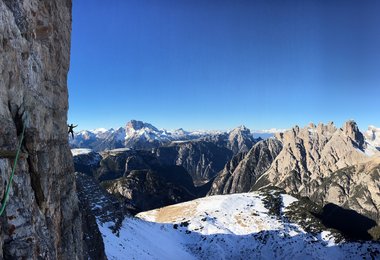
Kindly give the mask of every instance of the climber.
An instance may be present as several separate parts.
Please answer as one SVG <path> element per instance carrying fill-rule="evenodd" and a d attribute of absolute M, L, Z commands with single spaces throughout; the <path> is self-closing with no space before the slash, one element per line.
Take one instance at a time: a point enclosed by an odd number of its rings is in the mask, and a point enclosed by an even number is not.
<path fill-rule="evenodd" d="M 74 138 L 74 133 L 73 128 L 77 127 L 79 125 L 75 125 L 75 127 L 72 123 L 71 125 L 68 125 L 68 133 L 71 133 L 73 140 Z"/>

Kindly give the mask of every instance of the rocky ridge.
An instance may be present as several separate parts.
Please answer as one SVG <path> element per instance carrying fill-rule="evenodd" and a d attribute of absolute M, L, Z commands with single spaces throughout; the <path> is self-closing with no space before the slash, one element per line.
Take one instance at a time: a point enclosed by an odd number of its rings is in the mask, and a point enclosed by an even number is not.
<path fill-rule="evenodd" d="M 212 143 L 204 141 L 189 141 L 173 143 L 169 145 L 150 150 L 139 150 L 124 148 L 104 151 L 99 153 L 86 149 L 72 149 L 73 153 L 80 151 L 74 158 L 75 167 L 77 171 L 86 173 L 94 177 L 100 181 L 115 179 L 128 175 L 129 171 L 136 170 L 152 169 L 158 166 L 179 166 L 184 168 L 191 177 L 194 183 L 198 186 L 210 181 L 224 166 L 227 161 L 231 158 L 232 152 L 226 148 L 218 146 Z"/>
<path fill-rule="evenodd" d="M 184 142 L 172 143 L 171 145 L 154 150 L 155 154 L 159 160 L 165 164 L 182 166 L 186 169 L 192 178 L 195 185 L 199 186 L 211 180 L 223 168 L 225 164 L 232 156 L 232 152 L 227 148 L 218 146 L 212 142 L 202 141 L 188 141 Z"/>
<path fill-rule="evenodd" d="M 172 160 L 166 161 L 169 157 L 165 155 L 165 160 L 150 151 L 122 149 L 110 150 L 99 154 L 90 150 L 82 149 L 73 149 L 75 169 L 95 179 L 111 193 L 117 196 L 124 204 L 133 205 L 133 211 L 142 211 L 189 200 L 205 195 L 207 192 L 203 186 L 198 188 L 194 186 L 192 177 L 182 165 L 176 165 L 175 161 L 177 150 L 171 150 L 175 153 Z"/>
<path fill-rule="evenodd" d="M 209 195 L 235 193 L 257 190 L 267 186 L 276 186 L 284 189 L 289 193 L 312 198 L 313 201 L 323 206 L 329 203 L 333 203 L 347 209 L 351 209 L 380 223 L 378 206 L 380 190 L 377 168 L 380 162 L 376 158 L 380 154 L 362 134 L 354 121 L 348 121 L 340 128 L 335 127 L 333 123 L 316 125 L 312 124 L 303 128 L 296 126 L 288 131 L 276 134 L 275 139 L 268 139 L 258 143 L 246 154 L 239 154 L 233 158 L 217 176 L 212 185 Z M 272 142 L 272 148 L 268 149 L 268 142 Z"/>
<path fill-rule="evenodd" d="M 267 171 L 276 157 L 280 152 L 282 148 L 282 143 L 276 139 L 270 137 L 269 139 L 258 142 L 250 149 L 248 153 L 240 153 L 234 156 L 232 160 L 226 164 L 223 170 L 218 174 L 213 183 L 208 195 L 226 194 L 246 192 L 250 191 L 258 178 Z"/>
<path fill-rule="evenodd" d="M 122 202 L 128 205 L 133 205 L 134 211 L 139 212 L 186 201 L 196 198 L 196 190 L 189 175 L 182 167 L 174 166 L 166 166 L 166 167 L 150 169 L 137 170 L 133 170 L 127 175 L 117 179 L 102 182 L 102 186 L 110 193 L 120 198 Z"/>
<path fill-rule="evenodd" d="M 322 124 L 316 125 L 312 124 L 302 129 L 297 126 L 289 131 L 275 135 L 283 144 L 283 148 L 261 180 L 264 183 L 265 182 L 284 188 L 286 191 L 308 196 L 321 184 L 322 180 L 330 175 L 339 169 L 359 163 L 363 161 L 368 157 L 365 153 L 366 145 L 362 134 L 354 121 L 349 121 L 344 124 L 343 128 L 337 128 L 331 123 L 326 125 Z"/>

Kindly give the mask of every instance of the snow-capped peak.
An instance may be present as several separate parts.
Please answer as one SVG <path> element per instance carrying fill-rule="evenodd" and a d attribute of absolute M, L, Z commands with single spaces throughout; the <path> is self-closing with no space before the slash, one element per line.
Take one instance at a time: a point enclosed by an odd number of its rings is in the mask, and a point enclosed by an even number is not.
<path fill-rule="evenodd" d="M 374 147 L 378 150 L 380 150 L 380 128 L 378 128 L 372 125 L 371 124 L 368 128 L 368 130 L 364 132 L 364 135 L 366 143 L 370 146 Z"/>
<path fill-rule="evenodd" d="M 159 132 L 161 131 L 157 129 L 157 128 L 152 125 L 151 124 L 140 121 L 134 120 L 132 120 L 128 122 L 126 126 L 127 131 L 130 130 L 137 131 L 143 129 L 148 129 L 152 131 Z"/>
<path fill-rule="evenodd" d="M 104 133 L 110 130 L 107 129 L 105 128 L 96 128 L 98 129 L 89 130 L 95 134 L 99 134 Z"/>

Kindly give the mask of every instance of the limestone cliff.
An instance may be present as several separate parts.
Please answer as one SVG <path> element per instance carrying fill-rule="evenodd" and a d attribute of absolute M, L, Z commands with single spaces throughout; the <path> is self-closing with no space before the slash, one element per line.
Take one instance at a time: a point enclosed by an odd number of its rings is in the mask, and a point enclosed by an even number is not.
<path fill-rule="evenodd" d="M 352 209 L 376 221 L 380 224 L 380 157 L 374 157 L 368 161 L 341 169 L 334 173 L 323 181 L 319 187 L 314 192 L 311 197 L 312 200 L 321 204 L 334 203 L 345 208 Z M 380 234 L 376 235 L 380 238 Z"/>
<path fill-rule="evenodd" d="M 3 153 L 15 151 L 23 128 L 25 126 L 25 137 L 22 147 L 23 155 L 18 162 L 6 210 L 0 218 L 0 258 L 13 259 L 82 259 L 82 239 L 81 220 L 75 188 L 72 158 L 67 141 L 67 119 L 68 101 L 67 78 L 70 56 L 71 10 L 71 0 L 0 0 L 0 149 Z M 0 160 L 0 193 L 2 197 L 11 172 L 13 158 L 2 156 Z"/>
<path fill-rule="evenodd" d="M 316 125 L 312 124 L 302 129 L 297 126 L 290 130 L 276 136 L 283 144 L 283 148 L 272 164 L 270 168 L 261 179 L 262 185 L 265 185 L 265 182 L 270 183 L 283 188 L 287 191 L 293 192 L 308 196 L 321 184 L 322 180 L 330 175 L 339 169 L 359 163 L 367 158 L 364 152 L 365 148 L 363 135 L 358 129 L 356 123 L 352 121 L 347 121 L 342 128 L 337 128 L 331 123 L 326 125 L 322 124 Z"/>
<path fill-rule="evenodd" d="M 268 139 L 257 143 L 246 154 L 242 153 L 235 155 L 231 161 L 227 163 L 222 171 L 218 173 L 217 177 L 215 179 L 209 192 L 209 195 L 249 192 L 258 178 L 268 170 L 271 164 L 281 150 L 282 146 L 281 142 L 273 138 Z"/>
<path fill-rule="evenodd" d="M 206 183 L 216 176 L 219 171 L 223 169 L 224 165 L 232 158 L 232 151 L 224 147 L 221 147 L 211 142 L 200 140 L 195 141 L 189 141 L 176 143 L 172 143 L 170 146 L 157 148 L 155 152 L 158 158 L 163 164 L 183 166 L 191 176 L 195 185 L 200 186 Z"/>

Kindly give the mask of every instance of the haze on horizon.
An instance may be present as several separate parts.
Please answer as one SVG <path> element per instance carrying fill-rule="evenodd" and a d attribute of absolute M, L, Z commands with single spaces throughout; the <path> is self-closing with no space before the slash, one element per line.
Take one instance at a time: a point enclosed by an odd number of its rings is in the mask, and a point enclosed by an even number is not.
<path fill-rule="evenodd" d="M 174 129 L 181 127 L 188 130 L 201 129 L 230 129 L 243 124 L 252 129 L 289 128 L 296 124 L 303 126 L 312 123 L 333 121 L 339 127 L 348 119 L 355 119 L 362 131 L 370 124 L 380 126 L 379 108 L 380 82 L 380 1 L 284 1 L 278 0 L 248 1 L 203 1 L 199 0 L 163 1 L 134 0 L 126 1 L 74 0 L 71 63 L 69 75 L 69 122 L 79 125 L 78 130 L 124 126 L 131 118 L 151 123 L 159 128 Z"/>

